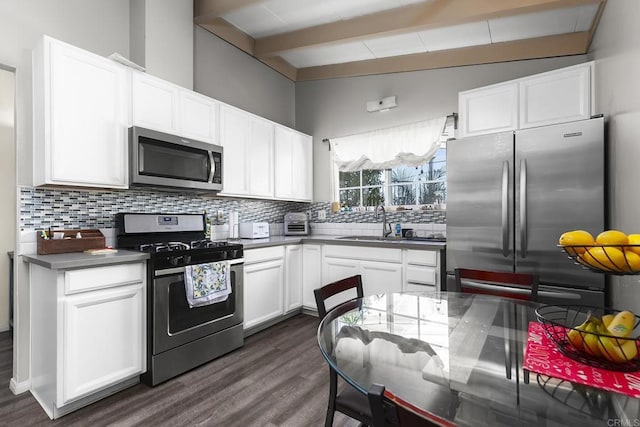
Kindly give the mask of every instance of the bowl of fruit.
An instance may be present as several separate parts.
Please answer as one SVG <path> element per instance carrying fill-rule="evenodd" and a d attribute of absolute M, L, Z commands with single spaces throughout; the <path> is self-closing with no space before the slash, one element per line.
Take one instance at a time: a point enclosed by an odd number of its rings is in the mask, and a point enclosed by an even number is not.
<path fill-rule="evenodd" d="M 640 370 L 639 346 L 640 342 L 640 318 L 630 311 L 621 311 L 607 308 L 573 305 L 558 306 L 544 305 L 536 309 L 537 318 L 544 327 L 547 334 L 554 342 L 562 353 L 571 358 L 585 364 L 610 370 L 630 372 Z"/>
<path fill-rule="evenodd" d="M 564 233 L 560 236 L 558 244 L 570 258 L 583 267 L 596 272 L 619 275 L 629 275 L 640 274 L 640 234 L 626 234 L 617 230 L 605 230 L 594 238 L 592 234 L 584 230 L 572 230 Z"/>

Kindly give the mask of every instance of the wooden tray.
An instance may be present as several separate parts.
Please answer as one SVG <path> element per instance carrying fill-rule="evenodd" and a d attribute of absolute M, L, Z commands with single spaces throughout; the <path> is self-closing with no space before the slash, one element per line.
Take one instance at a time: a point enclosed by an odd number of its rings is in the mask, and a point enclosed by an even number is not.
<path fill-rule="evenodd" d="M 72 229 L 68 230 L 51 230 L 51 235 L 48 240 L 43 238 L 40 231 L 37 231 L 37 253 L 40 255 L 65 253 L 76 252 L 82 252 L 88 249 L 96 249 L 105 247 L 105 238 L 101 231 L 97 229 Z M 65 239 L 53 239 L 53 234 L 63 232 Z M 76 238 L 77 232 L 81 233 L 82 238 Z"/>

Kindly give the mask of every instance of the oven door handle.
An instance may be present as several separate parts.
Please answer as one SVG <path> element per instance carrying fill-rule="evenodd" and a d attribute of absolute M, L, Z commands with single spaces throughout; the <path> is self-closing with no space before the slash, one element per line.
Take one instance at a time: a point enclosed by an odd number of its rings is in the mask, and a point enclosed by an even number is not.
<path fill-rule="evenodd" d="M 185 267 L 176 267 L 174 268 L 164 269 L 160 270 L 156 270 L 154 273 L 155 277 L 159 277 L 178 274 L 185 274 Z M 244 258 L 239 258 L 235 259 L 228 261 L 231 266 L 244 263 Z"/>

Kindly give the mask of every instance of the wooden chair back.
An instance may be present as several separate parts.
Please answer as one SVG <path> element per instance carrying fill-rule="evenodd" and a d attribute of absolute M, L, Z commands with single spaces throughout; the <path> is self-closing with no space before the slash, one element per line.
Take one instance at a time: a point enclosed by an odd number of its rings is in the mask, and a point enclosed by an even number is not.
<path fill-rule="evenodd" d="M 531 274 L 489 271 L 458 268 L 455 271 L 455 280 L 457 288 L 461 292 L 492 295 L 536 302 L 539 284 L 539 276 L 535 274 Z M 471 281 L 480 284 L 475 286 L 465 281 Z"/>
<path fill-rule="evenodd" d="M 371 427 L 437 427 L 438 424 L 436 424 L 405 407 L 392 401 L 384 396 L 385 387 L 379 384 L 373 384 L 369 389 L 367 395 L 373 419 L 373 423 Z"/>
<path fill-rule="evenodd" d="M 358 298 L 363 298 L 363 288 L 361 275 L 355 275 L 331 283 L 314 290 L 315 299 L 318 312 L 320 319 L 324 318 L 328 310 L 325 303 L 327 299 L 350 289 L 355 289 Z"/>

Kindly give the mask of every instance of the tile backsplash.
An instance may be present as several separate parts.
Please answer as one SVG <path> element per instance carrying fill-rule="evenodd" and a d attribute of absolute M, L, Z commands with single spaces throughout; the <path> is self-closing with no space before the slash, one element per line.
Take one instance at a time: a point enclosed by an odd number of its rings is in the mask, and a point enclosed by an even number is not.
<path fill-rule="evenodd" d="M 381 231 L 381 221 L 372 211 L 344 212 L 333 213 L 329 202 L 304 203 L 300 202 L 274 201 L 207 196 L 142 189 L 122 190 L 99 190 L 39 188 L 23 187 L 20 191 L 20 229 L 22 233 L 23 251 L 35 251 L 35 230 L 46 228 L 68 229 L 81 228 L 100 228 L 107 238 L 107 244 L 115 244 L 115 214 L 121 212 L 168 213 L 200 213 L 207 211 L 212 217 L 212 239 L 223 240 L 228 236 L 227 220 L 229 212 L 237 211 L 241 222 L 269 222 L 271 235 L 284 235 L 283 219 L 285 212 L 307 212 L 310 216 L 312 234 L 376 234 Z M 414 228 L 418 233 L 445 233 L 446 211 L 406 210 L 386 213 L 387 222 L 394 224 L 399 223 L 406 228 Z M 223 220 L 215 221 L 218 210 L 223 212 Z"/>
<path fill-rule="evenodd" d="M 285 212 L 303 212 L 309 209 L 309 203 L 200 196 L 194 194 L 176 193 L 140 189 L 128 190 L 83 190 L 49 189 L 22 187 L 20 191 L 20 230 L 48 228 L 115 228 L 115 214 L 121 212 L 170 213 L 201 213 L 207 210 L 215 224 L 215 213 L 219 210 L 223 211 L 224 219 L 222 223 L 227 221 L 229 212 L 238 211 L 240 222 L 262 221 L 272 223 L 282 223 Z"/>

